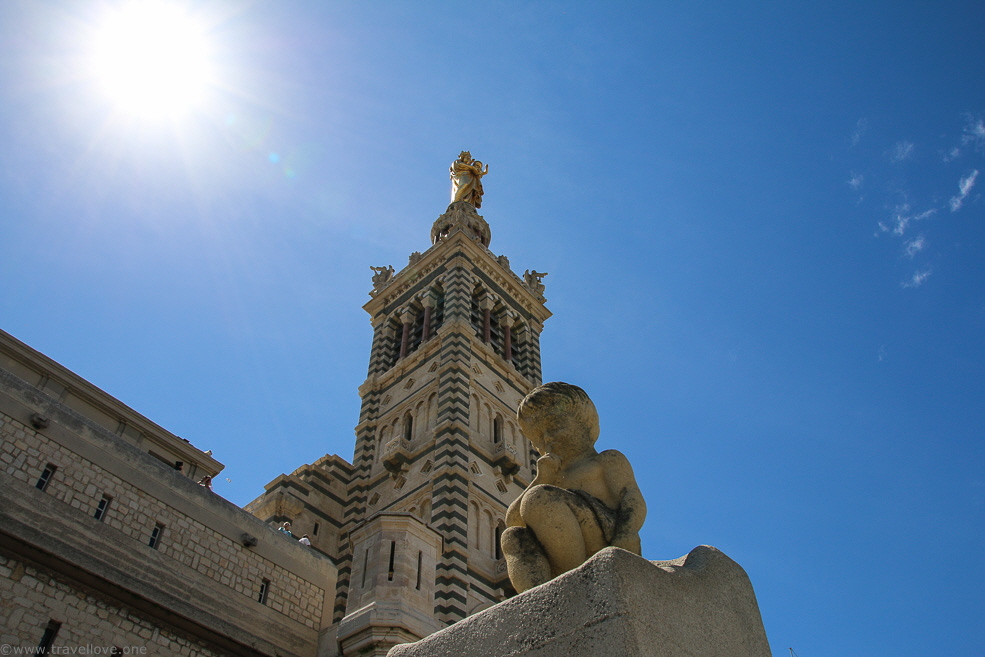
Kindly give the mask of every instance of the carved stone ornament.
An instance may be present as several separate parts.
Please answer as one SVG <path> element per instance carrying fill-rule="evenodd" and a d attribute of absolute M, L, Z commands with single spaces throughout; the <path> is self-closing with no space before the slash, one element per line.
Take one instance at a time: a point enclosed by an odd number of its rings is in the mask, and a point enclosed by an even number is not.
<path fill-rule="evenodd" d="M 392 265 L 385 267 L 381 267 L 369 266 L 375 272 L 372 278 L 374 289 L 380 289 L 392 280 L 395 272 Z"/>
<path fill-rule="evenodd" d="M 33 413 L 30 418 L 31 425 L 36 429 L 39 430 L 47 428 L 49 426 L 50 422 L 49 418 L 38 413 Z"/>
<path fill-rule="evenodd" d="M 434 222 L 431 232 L 431 238 L 433 245 L 448 236 L 454 229 L 461 229 L 488 248 L 491 238 L 491 232 L 488 224 L 478 212 L 472 204 L 462 201 L 458 201 L 450 204 L 445 212 Z"/>
<path fill-rule="evenodd" d="M 524 272 L 523 277 L 525 285 L 529 290 L 542 299 L 545 290 L 545 286 L 541 280 L 549 274 L 547 273 L 529 269 Z"/>

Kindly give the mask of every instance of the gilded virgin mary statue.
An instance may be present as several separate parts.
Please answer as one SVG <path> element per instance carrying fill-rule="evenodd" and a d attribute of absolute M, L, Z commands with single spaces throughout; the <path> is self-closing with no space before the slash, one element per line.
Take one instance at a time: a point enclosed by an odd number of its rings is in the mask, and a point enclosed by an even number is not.
<path fill-rule="evenodd" d="M 462 201 L 468 202 L 476 208 L 481 207 L 483 191 L 481 178 L 488 173 L 488 164 L 483 169 L 483 163 L 472 158 L 470 152 L 464 150 L 450 168 L 450 176 L 452 183 L 451 202 Z"/>

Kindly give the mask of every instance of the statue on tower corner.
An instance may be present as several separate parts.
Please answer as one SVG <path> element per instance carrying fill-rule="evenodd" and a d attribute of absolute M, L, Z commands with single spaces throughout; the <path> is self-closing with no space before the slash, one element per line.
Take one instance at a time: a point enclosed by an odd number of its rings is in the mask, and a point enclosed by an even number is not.
<path fill-rule="evenodd" d="M 477 208 L 481 207 L 483 191 L 481 178 L 488 173 L 488 165 L 484 166 L 482 162 L 473 159 L 469 151 L 462 151 L 457 160 L 453 162 L 450 168 L 450 176 L 452 183 L 451 202 L 465 201 Z"/>

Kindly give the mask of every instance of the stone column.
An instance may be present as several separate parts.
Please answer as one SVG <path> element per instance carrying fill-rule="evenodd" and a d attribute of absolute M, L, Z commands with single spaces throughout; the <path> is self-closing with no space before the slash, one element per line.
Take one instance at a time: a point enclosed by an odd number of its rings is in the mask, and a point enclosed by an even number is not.
<path fill-rule="evenodd" d="M 403 359 L 407 355 L 411 328 L 413 323 L 416 318 L 416 314 L 410 307 L 402 311 L 400 315 L 402 324 L 402 332 L 399 359 Z"/>
<path fill-rule="evenodd" d="M 431 324 L 433 311 L 437 304 L 437 299 L 433 291 L 430 290 L 421 296 L 421 301 L 424 308 L 423 330 L 422 335 L 422 342 L 428 341 L 431 336 Z"/>
<path fill-rule="evenodd" d="M 513 322 L 515 318 L 515 313 L 511 311 L 507 311 L 501 320 L 501 325 L 503 332 L 504 345 L 503 352 L 504 360 L 508 363 L 512 362 L 512 338 L 511 334 Z"/>

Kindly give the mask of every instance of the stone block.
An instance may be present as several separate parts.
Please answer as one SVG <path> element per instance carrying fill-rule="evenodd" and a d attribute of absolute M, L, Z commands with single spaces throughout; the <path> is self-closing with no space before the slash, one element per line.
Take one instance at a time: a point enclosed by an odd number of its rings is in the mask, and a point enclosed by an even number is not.
<path fill-rule="evenodd" d="M 649 561 L 618 548 L 606 548 L 577 569 L 457 623 L 415 643 L 394 646 L 387 657 L 608 657 L 770 657 L 770 650 L 752 585 L 743 569 L 716 548 L 701 545 L 684 557 L 671 561 Z"/>

